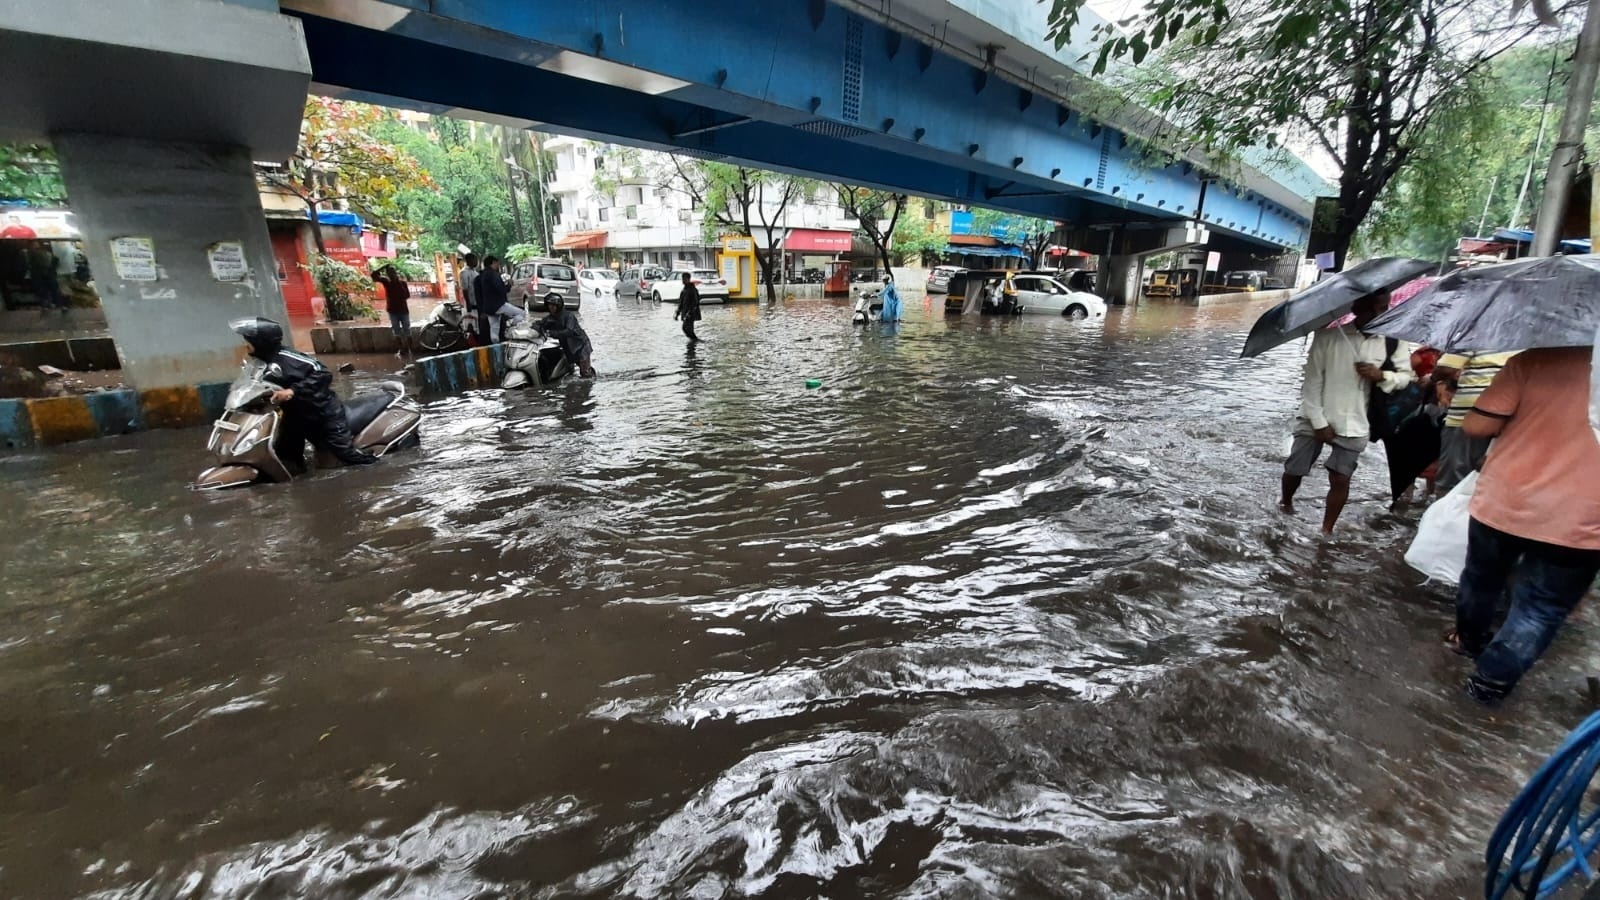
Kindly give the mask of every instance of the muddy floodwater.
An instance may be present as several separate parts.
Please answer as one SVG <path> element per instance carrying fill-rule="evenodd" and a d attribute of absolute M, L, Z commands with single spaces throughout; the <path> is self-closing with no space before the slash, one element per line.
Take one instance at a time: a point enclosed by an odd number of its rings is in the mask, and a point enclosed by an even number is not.
<path fill-rule="evenodd" d="M 1434 898 L 1481 895 L 1483 844 L 1514 790 L 1586 711 L 1582 675 L 1599 668 L 1586 609 L 1501 711 L 1484 713 L 1458 695 L 1465 664 L 1437 645 L 1451 598 L 1420 586 L 1401 560 L 1414 518 L 1387 515 L 1381 451 L 1368 452 L 1338 536 L 1318 539 L 1323 480 L 1309 479 L 1297 519 L 1274 510 L 1279 467 L 1300 380 L 1298 344 L 1246 362 L 1235 357 L 1258 307 L 1113 309 L 1107 321 L 947 319 L 914 294 L 904 325 L 852 328 L 844 301 L 707 308 L 700 347 L 688 351 L 666 306 L 586 301 L 599 378 L 515 395 L 491 389 L 428 402 L 422 450 L 289 485 L 202 496 L 185 488 L 204 461 L 204 431 L 160 432 L 0 459 L 0 896 L 11 898 L 697 897 Z"/>

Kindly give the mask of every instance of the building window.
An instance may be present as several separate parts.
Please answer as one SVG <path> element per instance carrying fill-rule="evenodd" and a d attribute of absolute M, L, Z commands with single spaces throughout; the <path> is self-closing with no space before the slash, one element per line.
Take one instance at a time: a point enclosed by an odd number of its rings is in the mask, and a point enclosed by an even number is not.
<path fill-rule="evenodd" d="M 602 171 L 604 166 L 604 157 L 600 155 L 597 155 L 594 160 L 594 167 L 595 171 Z"/>
<path fill-rule="evenodd" d="M 609 217 L 610 209 L 607 207 L 601 207 L 598 212 L 598 221 L 605 222 L 609 221 Z"/>

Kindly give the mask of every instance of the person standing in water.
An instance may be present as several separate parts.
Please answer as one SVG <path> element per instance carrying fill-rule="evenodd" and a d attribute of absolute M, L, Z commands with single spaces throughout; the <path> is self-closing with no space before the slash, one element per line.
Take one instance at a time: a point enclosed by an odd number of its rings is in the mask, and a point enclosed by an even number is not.
<path fill-rule="evenodd" d="M 885 276 L 885 281 L 881 296 L 883 303 L 879 319 L 884 322 L 898 322 L 901 318 L 901 300 L 895 285 L 892 273 Z"/>
<path fill-rule="evenodd" d="M 691 273 L 685 271 L 682 275 L 683 286 L 674 318 L 681 319 L 683 332 L 692 344 L 700 341 L 695 332 L 693 323 L 701 319 L 700 304 L 700 297 L 697 287 L 693 284 Z"/>

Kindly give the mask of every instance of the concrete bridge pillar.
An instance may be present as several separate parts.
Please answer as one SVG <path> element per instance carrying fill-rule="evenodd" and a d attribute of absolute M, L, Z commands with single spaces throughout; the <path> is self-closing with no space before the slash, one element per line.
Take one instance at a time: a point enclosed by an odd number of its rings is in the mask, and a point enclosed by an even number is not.
<path fill-rule="evenodd" d="M 125 382 L 142 389 L 231 379 L 236 372 L 243 344 L 226 326 L 234 318 L 261 315 L 288 325 L 249 153 L 245 148 L 156 141 L 78 133 L 52 135 L 68 196 L 79 223 L 95 284 L 122 363 Z"/>
<path fill-rule="evenodd" d="M 0 141 L 51 142 L 58 153 L 65 187 L 124 367 L 125 379 L 138 388 L 171 386 L 232 377 L 242 344 L 226 327 L 231 318 L 248 315 L 285 316 L 251 161 L 282 161 L 295 150 L 311 70 L 300 21 L 277 13 L 276 4 L 239 5 L 208 0 L 53 0 L 49 3 L 0 3 L 0 59 L 6 59 L 7 89 L 0 92 Z"/>
<path fill-rule="evenodd" d="M 1154 227 L 1142 224 L 1118 226 L 1108 242 L 1108 253 L 1102 256 L 1100 287 L 1106 299 L 1116 305 L 1136 304 L 1140 301 L 1143 276 L 1143 260 L 1149 256 L 1205 245 L 1210 236 L 1207 228 L 1194 222 L 1188 222 L 1179 225 Z"/>

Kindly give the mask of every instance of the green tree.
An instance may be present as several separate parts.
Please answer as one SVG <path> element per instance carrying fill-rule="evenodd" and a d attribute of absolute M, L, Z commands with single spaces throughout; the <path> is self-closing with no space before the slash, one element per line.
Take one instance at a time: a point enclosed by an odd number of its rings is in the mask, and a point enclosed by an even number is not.
<path fill-rule="evenodd" d="M 846 185 L 833 185 L 840 207 L 850 216 L 858 220 L 858 229 L 874 247 L 877 257 L 887 272 L 891 267 L 889 248 L 901 217 L 908 203 L 907 194 Z"/>
<path fill-rule="evenodd" d="M 814 191 L 815 182 L 797 176 L 723 163 L 674 156 L 671 160 L 678 187 L 688 192 L 703 212 L 702 229 L 709 244 L 725 229 L 739 229 L 741 234 L 753 236 L 758 225 L 766 238 L 764 247 L 757 247 L 755 254 L 768 301 L 776 303 L 777 295 L 773 271 L 780 264 L 776 233 L 782 227 L 791 204 Z"/>
<path fill-rule="evenodd" d="M 1537 25 L 1495 0 L 1157 0 L 1129 20 L 1095 27 L 1095 75 L 1111 71 L 1113 60 L 1138 66 L 1156 52 L 1160 63 L 1128 78 L 1135 99 L 1159 112 L 1167 122 L 1159 143 L 1226 161 L 1250 146 L 1277 147 L 1286 135 L 1313 144 L 1339 167 L 1339 211 L 1331 232 L 1340 263 L 1360 226 L 1396 176 L 1429 141 L 1445 139 L 1436 130 L 1460 108 L 1479 101 L 1486 67 Z M 1052 0 L 1052 33 L 1059 46 L 1066 43 L 1086 0 Z"/>
<path fill-rule="evenodd" d="M 19 200 L 38 205 L 61 205 L 66 203 L 67 197 L 53 150 L 49 146 L 40 144 L 0 144 L 0 199 Z"/>
<path fill-rule="evenodd" d="M 892 253 L 903 265 L 913 258 L 925 265 L 937 260 L 937 254 L 948 244 L 948 235 L 935 227 L 933 222 L 920 215 L 908 214 L 899 218 L 892 236 Z"/>
<path fill-rule="evenodd" d="M 974 209 L 973 214 L 973 233 L 992 236 L 1021 248 L 1029 264 L 1033 266 L 1040 265 L 1043 254 L 1053 239 L 1057 226 L 1055 221 L 1041 218 L 1020 216 L 989 209 Z"/>
<path fill-rule="evenodd" d="M 377 137 L 392 116 L 377 107 L 314 95 L 307 99 L 298 147 L 285 165 L 259 165 L 257 174 L 262 180 L 298 197 L 306 206 L 319 256 L 327 252 L 317 212 L 342 201 L 354 206 L 376 222 L 403 231 L 406 221 L 399 204 L 400 195 L 409 190 L 425 190 L 432 186 L 432 178 L 411 154 Z"/>
<path fill-rule="evenodd" d="M 418 249 L 426 255 L 438 252 L 453 256 L 462 243 L 480 255 L 499 254 L 518 241 L 511 213 L 512 198 L 500 144 L 486 133 L 479 133 L 467 123 L 446 117 L 435 117 L 426 132 L 418 132 L 395 121 L 383 131 L 384 137 L 417 158 L 432 177 L 432 186 L 403 190 L 396 201 L 417 230 Z"/>

